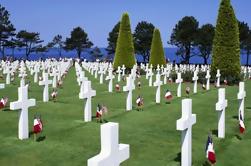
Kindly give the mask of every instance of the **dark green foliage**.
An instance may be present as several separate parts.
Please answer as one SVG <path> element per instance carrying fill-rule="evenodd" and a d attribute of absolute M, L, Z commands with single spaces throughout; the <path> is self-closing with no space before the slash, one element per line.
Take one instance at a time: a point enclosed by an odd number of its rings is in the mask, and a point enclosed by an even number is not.
<path fill-rule="evenodd" d="M 135 52 L 143 56 L 144 63 L 147 63 L 149 60 L 151 44 L 152 39 L 154 30 L 154 25 L 145 21 L 143 21 L 138 23 L 135 29 L 134 35 L 134 42 Z"/>
<path fill-rule="evenodd" d="M 48 46 L 50 48 L 56 48 L 58 50 L 59 56 L 60 58 L 62 53 L 62 49 L 64 46 L 64 41 L 62 40 L 62 36 L 61 35 L 57 35 L 53 38 L 52 42 L 48 43 L 47 47 Z"/>
<path fill-rule="evenodd" d="M 153 37 L 152 39 L 151 48 L 149 64 L 153 65 L 153 68 L 156 68 L 158 64 L 159 65 L 165 65 L 166 63 L 164 51 L 162 42 L 161 37 L 160 31 L 158 29 L 154 29 Z"/>
<path fill-rule="evenodd" d="M 222 0 L 220 6 L 219 10 L 217 23 L 215 31 L 215 35 L 213 43 L 213 48 L 212 69 L 212 74 L 215 75 L 217 71 L 217 69 L 220 69 L 223 78 L 227 78 L 227 79 L 231 77 L 236 78 L 236 79 L 240 77 L 240 49 L 239 32 L 237 19 L 236 19 L 234 11 L 231 5 L 230 0 Z"/>
<path fill-rule="evenodd" d="M 115 52 L 117 41 L 118 36 L 119 34 L 120 22 L 118 22 L 114 27 L 110 33 L 109 32 L 109 37 L 107 39 L 108 43 L 108 47 L 106 49 L 108 53 L 108 55 L 113 55 Z"/>
<path fill-rule="evenodd" d="M 93 44 L 89 39 L 87 34 L 81 27 L 77 27 L 73 29 L 71 33 L 71 37 L 70 38 L 66 38 L 65 47 L 66 50 L 76 50 L 77 52 L 78 57 L 80 60 L 80 56 L 83 50 L 87 48 L 90 48 Z"/>
<path fill-rule="evenodd" d="M 194 56 L 192 53 L 195 40 L 198 29 L 199 24 L 197 20 L 194 17 L 190 16 L 186 16 L 176 24 L 171 35 L 171 38 L 169 44 L 175 45 L 178 49 L 179 50 L 175 53 L 179 56 L 181 56 L 182 60 L 182 63 L 184 63 L 188 64 L 191 57 Z"/>
<path fill-rule="evenodd" d="M 11 44 L 12 46 L 12 43 L 9 43 L 11 37 L 15 36 L 15 30 L 16 30 L 13 25 L 9 19 L 10 14 L 9 13 L 5 8 L 6 7 L 1 6 L 1 3 L 0 5 L 0 51 L 3 57 L 5 56 L 5 48 L 9 46 Z"/>
<path fill-rule="evenodd" d="M 94 47 L 90 52 L 90 53 L 92 56 L 92 60 L 95 61 L 97 60 L 95 59 L 98 59 L 102 57 L 103 55 L 101 51 L 98 47 Z"/>
<path fill-rule="evenodd" d="M 249 60 L 251 52 L 251 30 L 248 25 L 247 23 L 243 22 L 238 22 L 239 28 L 240 35 L 239 33 L 240 41 L 240 47 L 245 53 L 247 57 L 246 62 L 247 67 L 249 63 Z"/>
<path fill-rule="evenodd" d="M 26 59 L 28 59 L 28 57 L 32 52 L 36 52 L 39 47 L 41 47 L 40 43 L 44 42 L 42 41 L 44 40 L 40 40 L 40 34 L 35 32 L 27 32 L 26 30 L 22 30 L 20 31 L 19 31 L 17 35 L 16 35 L 18 47 L 25 48 L 25 51 Z"/>
<path fill-rule="evenodd" d="M 133 43 L 133 39 L 131 31 L 129 15 L 126 13 L 124 13 L 122 17 L 120 25 L 119 34 L 117 42 L 115 55 L 113 63 L 113 67 L 116 68 L 119 66 L 121 66 L 124 64 L 126 68 L 132 68 L 136 62 L 135 61 L 134 47 Z"/>
<path fill-rule="evenodd" d="M 210 24 L 206 24 L 204 25 L 198 29 L 198 32 L 196 36 L 195 42 L 197 47 L 198 47 L 199 51 L 199 56 L 203 58 L 204 60 L 204 64 L 207 64 L 207 62 L 211 54 L 213 41 L 214 35 L 214 26 Z"/>

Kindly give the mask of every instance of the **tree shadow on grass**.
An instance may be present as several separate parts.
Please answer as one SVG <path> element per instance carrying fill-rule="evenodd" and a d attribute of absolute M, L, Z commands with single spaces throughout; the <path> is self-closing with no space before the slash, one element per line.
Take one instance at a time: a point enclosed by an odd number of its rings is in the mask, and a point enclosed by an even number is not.
<path fill-rule="evenodd" d="M 6 110 L 6 112 L 11 111 L 9 108 L 4 108 L 6 109 L 1 110 L 5 112 Z"/>
<path fill-rule="evenodd" d="M 201 165 L 204 166 L 211 166 L 211 164 L 207 161 L 206 161 Z"/>
<path fill-rule="evenodd" d="M 38 142 L 44 141 L 46 138 L 46 136 L 40 136 L 35 140 Z"/>
<path fill-rule="evenodd" d="M 216 136 L 218 136 L 218 129 L 214 129 L 213 131 L 212 129 L 212 134 Z"/>
<path fill-rule="evenodd" d="M 242 140 L 242 137 L 240 135 L 236 134 L 235 136 L 238 140 Z"/>
<path fill-rule="evenodd" d="M 181 152 L 177 153 L 177 155 L 174 159 L 175 162 L 179 162 L 181 165 Z"/>
<path fill-rule="evenodd" d="M 234 116 L 232 116 L 232 118 L 238 120 L 239 117 L 236 115 Z"/>
<path fill-rule="evenodd" d="M 245 108 L 251 110 L 251 106 L 248 106 Z"/>

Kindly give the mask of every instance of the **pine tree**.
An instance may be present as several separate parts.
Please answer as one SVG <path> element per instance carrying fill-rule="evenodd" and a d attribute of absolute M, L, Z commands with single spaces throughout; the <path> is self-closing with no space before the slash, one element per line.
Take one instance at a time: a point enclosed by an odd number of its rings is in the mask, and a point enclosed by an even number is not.
<path fill-rule="evenodd" d="M 238 80 L 240 77 L 240 47 L 239 34 L 238 23 L 232 6 L 230 0 L 222 0 L 220 6 L 219 10 L 218 17 L 213 44 L 213 48 L 212 69 L 213 74 L 215 74 L 218 68 L 219 69 L 220 69 L 222 76 L 226 78 L 229 81 Z"/>
<path fill-rule="evenodd" d="M 135 60 L 134 49 L 132 33 L 131 32 L 130 21 L 128 13 L 124 13 L 122 17 L 120 25 L 119 34 L 117 41 L 116 47 L 115 56 L 113 63 L 113 67 L 116 68 L 119 66 L 121 66 L 124 64 L 126 68 L 132 68 L 134 65 L 136 61 Z"/>
<path fill-rule="evenodd" d="M 155 69 L 159 63 L 160 66 L 166 64 L 165 56 L 162 42 L 160 32 L 158 29 L 155 29 L 154 31 L 151 45 L 150 58 L 149 64 L 152 64 Z"/>

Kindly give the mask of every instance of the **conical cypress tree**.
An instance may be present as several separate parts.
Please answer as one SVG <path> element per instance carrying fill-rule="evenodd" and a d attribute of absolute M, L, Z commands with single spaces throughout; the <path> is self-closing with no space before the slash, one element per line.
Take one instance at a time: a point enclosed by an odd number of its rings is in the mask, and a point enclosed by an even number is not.
<path fill-rule="evenodd" d="M 116 48 L 115 55 L 113 63 L 113 67 L 116 68 L 119 66 L 122 66 L 123 64 L 128 68 L 132 68 L 136 61 L 135 60 L 134 47 L 133 43 L 133 39 L 131 31 L 129 16 L 127 13 L 124 13 L 121 20 L 118 38 L 117 40 L 117 44 Z"/>
<path fill-rule="evenodd" d="M 155 29 L 153 35 L 151 46 L 150 57 L 149 64 L 152 64 L 155 69 L 159 63 L 160 67 L 163 63 L 163 65 L 167 63 L 166 62 L 164 52 L 163 46 L 161 38 L 160 31 L 157 29 Z"/>
<path fill-rule="evenodd" d="M 222 76 L 229 80 L 230 81 L 236 80 L 240 78 L 240 47 L 239 34 L 238 23 L 232 6 L 230 0 L 222 0 L 220 5 L 215 33 L 213 44 L 213 48 L 212 55 L 213 53 L 212 62 L 212 71 L 214 75 L 217 71 L 217 69 L 220 69 Z"/>

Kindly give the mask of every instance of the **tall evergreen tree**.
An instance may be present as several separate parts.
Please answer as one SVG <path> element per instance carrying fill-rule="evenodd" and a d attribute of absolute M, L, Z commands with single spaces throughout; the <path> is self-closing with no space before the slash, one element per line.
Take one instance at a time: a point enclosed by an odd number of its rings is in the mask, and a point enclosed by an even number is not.
<path fill-rule="evenodd" d="M 0 52 L 4 58 L 5 54 L 5 48 L 10 44 L 9 41 L 14 35 L 15 37 L 15 30 L 16 30 L 11 22 L 9 18 L 10 14 L 9 13 L 5 8 L 6 7 L 1 6 L 1 3 L 0 6 Z"/>
<path fill-rule="evenodd" d="M 118 36 L 116 49 L 115 56 L 113 63 L 113 67 L 116 68 L 119 66 L 122 66 L 123 64 L 128 68 L 132 68 L 136 62 L 135 63 L 135 58 L 133 40 L 132 34 L 131 32 L 130 21 L 128 13 L 124 13 L 122 16 L 121 22 L 120 23 L 119 36 Z"/>
<path fill-rule="evenodd" d="M 155 29 L 153 35 L 151 46 L 151 48 L 149 64 L 152 64 L 155 69 L 157 66 L 158 65 L 162 65 L 166 64 L 165 56 L 162 42 L 161 37 L 160 31 L 157 29 Z"/>
<path fill-rule="evenodd" d="M 154 29 L 155 28 L 154 25 L 145 21 L 142 21 L 138 23 L 135 29 L 135 31 L 133 35 L 134 37 L 134 41 L 135 53 L 142 55 L 144 62 L 145 63 L 149 61 L 150 51 L 151 47 L 151 43 L 153 35 Z"/>
<path fill-rule="evenodd" d="M 238 23 L 232 6 L 230 0 L 222 0 L 220 5 L 217 22 L 216 26 L 214 39 L 213 44 L 213 50 L 212 67 L 212 71 L 214 74 L 218 71 L 216 70 L 220 68 L 222 76 L 226 78 L 229 81 L 235 80 L 235 79 L 239 78 L 240 74 L 240 47 L 239 34 Z"/>

